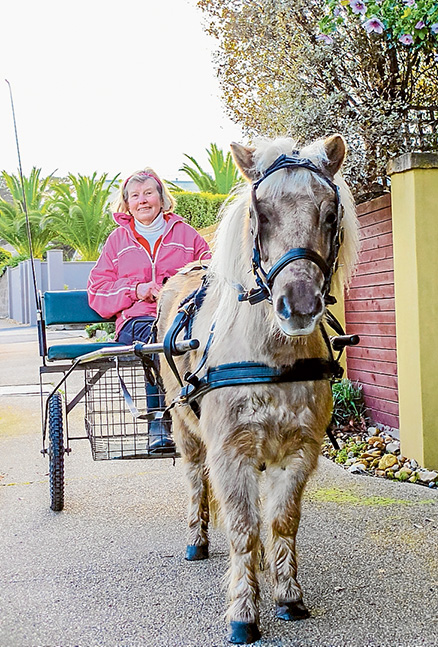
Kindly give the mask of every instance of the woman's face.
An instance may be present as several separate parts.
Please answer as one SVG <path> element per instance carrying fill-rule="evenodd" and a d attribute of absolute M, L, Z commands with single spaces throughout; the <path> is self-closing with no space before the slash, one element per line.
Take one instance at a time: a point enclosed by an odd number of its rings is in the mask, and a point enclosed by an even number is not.
<path fill-rule="evenodd" d="M 161 211 L 163 205 L 161 197 L 154 179 L 148 178 L 143 182 L 133 181 L 128 187 L 128 203 L 129 211 L 135 219 L 144 225 L 150 225 Z"/>

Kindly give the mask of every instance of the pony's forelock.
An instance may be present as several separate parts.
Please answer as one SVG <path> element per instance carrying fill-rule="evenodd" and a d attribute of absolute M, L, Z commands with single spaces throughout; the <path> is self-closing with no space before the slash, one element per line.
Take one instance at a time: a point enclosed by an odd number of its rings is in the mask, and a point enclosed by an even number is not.
<path fill-rule="evenodd" d="M 251 192 L 251 184 L 247 183 L 237 189 L 233 198 L 222 208 L 222 217 L 215 236 L 214 252 L 209 271 L 221 280 L 219 290 L 226 290 L 236 284 L 251 284 L 251 266 L 252 242 L 249 228 L 248 209 Z M 357 258 L 359 245 L 357 221 L 353 196 L 339 171 L 333 179 L 339 190 L 340 199 L 344 212 L 342 226 L 344 230 L 344 239 L 339 252 L 339 268 L 333 278 L 334 288 L 338 291 L 349 284 Z M 258 192 L 259 196 L 275 195 L 299 186 L 307 191 L 311 191 L 311 181 L 325 182 L 318 175 L 302 170 L 292 172 L 288 171 L 279 171 L 274 173 L 261 183 Z M 283 137 L 272 140 L 261 138 L 254 141 L 255 150 L 253 154 L 255 174 L 260 178 L 266 169 L 282 154 L 292 155 L 299 148 L 295 139 Z M 324 146 L 324 138 L 300 149 L 300 156 L 311 160 L 318 168 L 322 168 L 328 161 L 326 150 Z"/>

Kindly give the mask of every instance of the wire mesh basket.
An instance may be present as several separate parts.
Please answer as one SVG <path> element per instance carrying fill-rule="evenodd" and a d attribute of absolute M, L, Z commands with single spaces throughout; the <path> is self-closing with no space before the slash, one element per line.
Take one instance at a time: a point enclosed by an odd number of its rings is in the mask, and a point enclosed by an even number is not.
<path fill-rule="evenodd" d="M 157 440 L 157 424 L 133 415 L 127 401 L 126 390 L 132 401 L 131 403 L 141 414 L 163 410 L 164 394 L 160 389 L 161 398 L 155 397 L 155 407 L 151 406 L 151 399 L 146 396 L 146 377 L 144 367 L 140 361 L 121 364 L 117 367 L 112 364 L 85 369 L 85 426 L 91 446 L 93 459 L 98 460 L 174 457 L 177 456 L 175 449 L 151 450 L 151 443 Z M 168 429 L 170 432 L 171 418 L 167 418 Z"/>

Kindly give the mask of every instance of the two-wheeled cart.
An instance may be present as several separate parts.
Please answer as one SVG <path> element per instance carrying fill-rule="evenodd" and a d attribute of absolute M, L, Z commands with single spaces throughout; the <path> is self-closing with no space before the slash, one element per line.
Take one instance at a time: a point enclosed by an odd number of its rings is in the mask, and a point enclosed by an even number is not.
<path fill-rule="evenodd" d="M 64 506 L 64 455 L 71 453 L 71 441 L 89 439 L 93 460 L 104 460 L 177 458 L 176 450 L 151 450 L 151 422 L 163 416 L 163 406 L 152 407 L 147 405 L 146 394 L 146 380 L 156 384 L 162 389 L 156 359 L 157 354 L 163 351 L 163 344 L 134 342 L 131 347 L 109 341 L 82 341 L 78 343 L 65 343 L 48 346 L 47 326 L 75 326 L 109 321 L 102 318 L 89 307 L 86 291 L 47 291 L 41 298 L 41 318 L 38 323 L 39 346 L 42 363 L 40 370 L 40 383 L 43 443 L 42 453 L 49 456 L 50 506 L 53 511 L 61 511 Z M 85 431 L 78 435 L 71 432 L 68 422 L 70 412 L 80 403 L 84 403 L 85 412 L 84 417 Z M 199 346 L 195 339 L 174 343 L 173 354 L 182 354 Z M 70 397 L 70 377 L 82 373 L 81 387 Z M 47 376 L 58 374 L 58 379 L 47 394 Z M 155 430 L 153 440 L 157 440 Z"/>

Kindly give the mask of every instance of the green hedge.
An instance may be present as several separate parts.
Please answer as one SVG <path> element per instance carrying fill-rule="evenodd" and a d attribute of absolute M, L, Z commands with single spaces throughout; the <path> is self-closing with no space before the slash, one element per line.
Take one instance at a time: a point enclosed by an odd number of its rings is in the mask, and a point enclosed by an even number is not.
<path fill-rule="evenodd" d="M 177 202 L 175 212 L 186 219 L 194 228 L 199 229 L 213 224 L 217 222 L 219 209 L 224 202 L 228 197 L 227 195 L 206 193 L 176 192 L 172 195 Z"/>
<path fill-rule="evenodd" d="M 0 248 L 0 277 L 4 272 L 6 267 L 10 262 L 12 255 L 10 251 L 3 249 L 5 248 Z"/>

